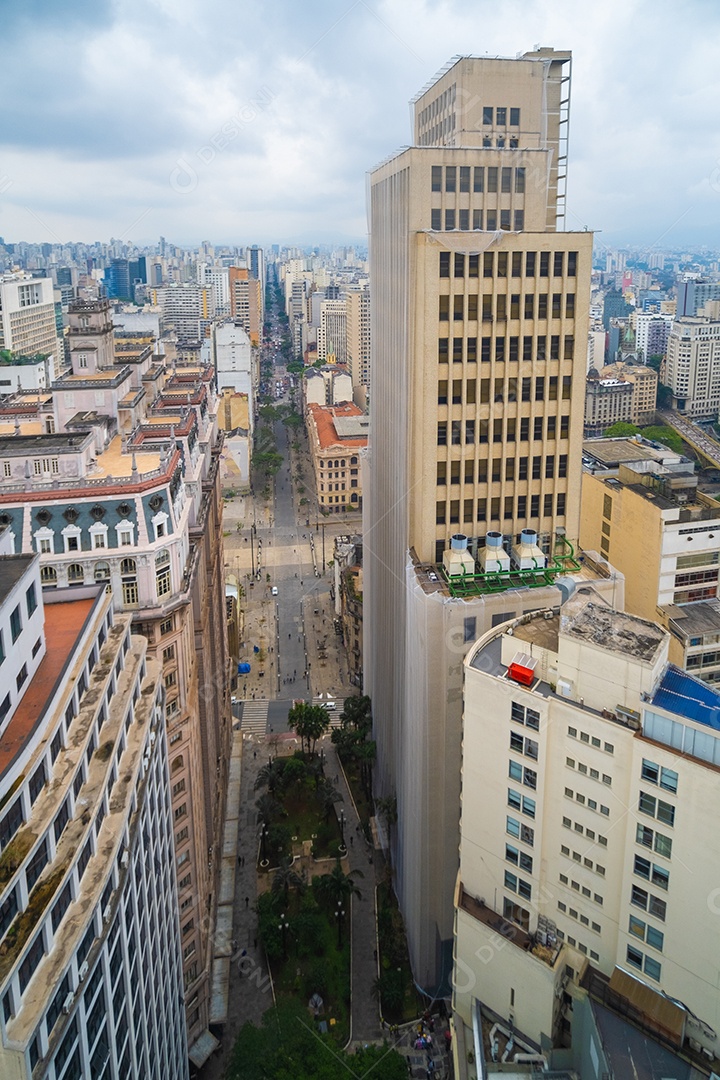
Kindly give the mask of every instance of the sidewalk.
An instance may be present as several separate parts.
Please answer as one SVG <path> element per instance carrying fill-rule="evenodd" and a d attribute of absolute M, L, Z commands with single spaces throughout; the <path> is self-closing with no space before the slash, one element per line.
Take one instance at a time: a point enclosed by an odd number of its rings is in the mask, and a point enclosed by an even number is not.
<path fill-rule="evenodd" d="M 264 1012 L 273 1006 L 271 984 L 257 937 L 257 916 L 254 909 L 257 897 L 256 859 L 257 853 L 257 834 L 255 801 L 257 797 L 254 786 L 257 773 L 267 760 L 263 742 L 244 738 L 240 795 L 240 827 L 238 839 L 235 904 L 233 918 L 233 955 L 230 965 L 228 1016 L 224 1029 L 221 1046 L 203 1068 L 200 1074 L 202 1080 L 222 1080 L 231 1057 L 235 1041 L 243 1025 L 249 1022 L 259 1027 Z"/>
<path fill-rule="evenodd" d="M 349 871 L 359 871 L 364 877 L 357 876 L 356 881 L 362 897 L 352 899 L 351 1047 L 370 1042 L 382 1042 L 384 1037 L 380 1022 L 378 1002 L 373 994 L 373 985 L 378 975 L 375 894 L 376 885 L 382 880 L 384 869 L 382 855 L 366 842 L 359 828 L 359 822 L 335 748 L 327 735 L 322 742 L 327 759 L 326 772 L 329 777 L 338 776 L 337 790 L 343 795 L 342 807 L 346 823 L 345 832 L 348 855 Z"/>

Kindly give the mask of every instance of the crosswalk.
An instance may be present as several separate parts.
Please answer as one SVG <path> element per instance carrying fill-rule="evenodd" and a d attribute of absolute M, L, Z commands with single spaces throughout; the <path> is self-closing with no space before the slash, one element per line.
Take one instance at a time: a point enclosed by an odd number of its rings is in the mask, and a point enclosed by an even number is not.
<path fill-rule="evenodd" d="M 344 699 L 334 698 L 336 710 L 332 712 L 329 712 L 330 720 L 330 730 L 342 727 L 340 717 L 344 707 Z M 323 705 L 327 700 L 327 698 L 315 697 L 312 701 L 312 705 Z"/>
<path fill-rule="evenodd" d="M 268 699 L 257 699 L 243 701 L 242 709 L 241 730 L 246 734 L 257 736 L 263 736 L 267 733 L 268 710 Z"/>

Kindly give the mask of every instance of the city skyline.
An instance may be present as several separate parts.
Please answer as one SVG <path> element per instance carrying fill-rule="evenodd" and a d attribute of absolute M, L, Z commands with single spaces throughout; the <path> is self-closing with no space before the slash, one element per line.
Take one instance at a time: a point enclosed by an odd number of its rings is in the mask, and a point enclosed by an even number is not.
<path fill-rule="evenodd" d="M 90 242 L 109 235 L 141 244 L 163 232 L 179 244 L 230 243 L 250 237 L 262 243 L 361 242 L 366 235 L 365 176 L 390 148 L 410 141 L 406 102 L 455 54 L 511 56 L 538 43 L 572 49 L 575 65 L 570 127 L 573 176 L 569 191 L 567 228 L 602 230 L 601 243 L 720 246 L 720 168 L 714 142 L 712 72 L 718 14 L 698 1 L 683 21 L 684 51 L 674 51 L 679 26 L 676 12 L 643 2 L 606 4 L 591 28 L 566 2 L 505 5 L 501 12 L 459 0 L 408 7 L 399 0 L 314 5 L 312 20 L 304 19 L 288 5 L 244 5 L 241 19 L 225 0 L 199 8 L 190 3 L 146 5 L 141 14 L 109 2 L 90 5 L 81 0 L 62 10 L 40 0 L 5 15 L 6 79 L 21 90 L 3 115 L 0 139 L 0 234 L 10 241 Z M 513 11 L 522 16 L 523 35 L 518 39 Z"/>

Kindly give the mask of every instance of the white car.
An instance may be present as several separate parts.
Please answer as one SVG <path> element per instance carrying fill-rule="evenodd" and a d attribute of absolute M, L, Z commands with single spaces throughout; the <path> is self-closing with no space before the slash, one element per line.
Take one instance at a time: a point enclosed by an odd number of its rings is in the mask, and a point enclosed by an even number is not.
<path fill-rule="evenodd" d="M 278 590 L 277 586 L 272 586 L 271 591 L 271 595 L 276 596 L 278 595 Z"/>
<path fill-rule="evenodd" d="M 335 711 L 337 707 L 336 702 L 332 701 L 325 702 L 321 702 L 319 706 L 329 712 Z"/>

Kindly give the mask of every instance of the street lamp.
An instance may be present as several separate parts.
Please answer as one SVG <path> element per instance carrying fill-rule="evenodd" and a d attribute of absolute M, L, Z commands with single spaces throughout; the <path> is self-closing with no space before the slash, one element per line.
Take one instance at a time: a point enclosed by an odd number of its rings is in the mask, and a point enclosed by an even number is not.
<path fill-rule="evenodd" d="M 340 811 L 339 821 L 341 834 L 341 846 L 345 848 L 344 833 L 345 820 L 344 817 L 344 811 L 342 808 Z"/>
<path fill-rule="evenodd" d="M 285 958 L 287 955 L 287 932 L 289 928 L 289 924 L 286 920 L 285 914 L 280 914 L 280 922 L 278 928 L 282 934 L 283 952 Z"/>
<path fill-rule="evenodd" d="M 339 904 L 335 913 L 338 923 L 338 948 L 342 948 L 342 930 L 343 922 L 345 911 Z"/>
<path fill-rule="evenodd" d="M 263 821 L 261 824 L 261 859 L 263 863 L 267 863 L 267 855 L 266 848 L 269 831 L 267 824 Z"/>

